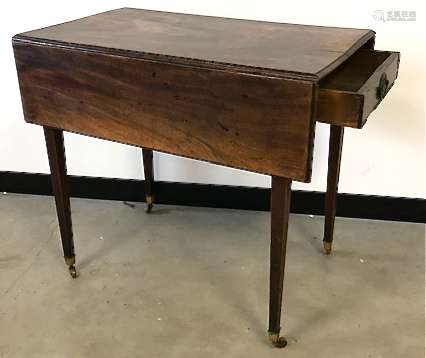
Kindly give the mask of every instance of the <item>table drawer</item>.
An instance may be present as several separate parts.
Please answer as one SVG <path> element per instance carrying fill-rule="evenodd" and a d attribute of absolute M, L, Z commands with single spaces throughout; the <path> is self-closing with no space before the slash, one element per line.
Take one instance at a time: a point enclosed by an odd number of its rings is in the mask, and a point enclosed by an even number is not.
<path fill-rule="evenodd" d="M 344 63 L 320 82 L 320 86 L 317 111 L 317 121 L 338 125 L 358 128 L 362 128 L 371 112 L 378 106 L 392 86 L 397 76 L 399 64 L 400 54 L 396 52 L 379 51 L 363 49 L 358 51 L 353 55 Z"/>

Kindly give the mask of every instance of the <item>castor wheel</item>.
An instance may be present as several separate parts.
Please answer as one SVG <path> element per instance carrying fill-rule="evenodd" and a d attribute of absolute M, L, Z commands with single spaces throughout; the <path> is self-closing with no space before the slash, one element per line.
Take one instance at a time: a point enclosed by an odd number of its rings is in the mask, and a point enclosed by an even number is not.
<path fill-rule="evenodd" d="M 323 242 L 324 253 L 327 255 L 330 255 L 332 251 L 332 242 L 324 241 Z"/>
<path fill-rule="evenodd" d="M 146 198 L 147 207 L 146 208 L 146 213 L 150 213 L 152 211 L 153 205 L 153 196 L 149 195 L 147 195 Z"/>
<path fill-rule="evenodd" d="M 73 279 L 77 278 L 77 272 L 75 266 L 76 265 L 73 265 L 69 267 L 69 272 L 72 278 L 75 278 Z"/>
<path fill-rule="evenodd" d="M 283 348 L 287 346 L 287 340 L 283 337 L 278 334 L 280 333 L 276 333 L 268 332 L 269 336 L 269 338 L 274 347 L 279 348 Z"/>
<path fill-rule="evenodd" d="M 77 272 L 75 266 L 75 256 L 71 256 L 73 257 L 65 257 L 65 262 L 68 267 L 69 271 L 70 274 L 72 278 L 77 278 Z"/>

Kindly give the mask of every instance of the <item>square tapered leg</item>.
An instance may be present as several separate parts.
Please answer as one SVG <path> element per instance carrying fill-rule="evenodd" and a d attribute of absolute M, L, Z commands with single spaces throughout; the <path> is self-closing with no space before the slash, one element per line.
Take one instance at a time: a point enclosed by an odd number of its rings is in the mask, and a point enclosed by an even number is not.
<path fill-rule="evenodd" d="M 327 190 L 325 196 L 324 214 L 325 218 L 324 229 L 324 236 L 323 240 L 324 250 L 325 254 L 330 254 L 332 250 L 332 245 L 334 233 L 334 227 L 336 211 L 337 194 L 340 170 L 341 158 L 343 142 L 344 127 L 334 125 L 330 125 L 329 153 L 328 164 Z"/>
<path fill-rule="evenodd" d="M 65 261 L 73 278 L 77 277 L 75 266 L 75 256 L 70 205 L 68 181 L 67 174 L 66 161 L 63 134 L 62 130 L 44 127 L 44 131 L 51 174 L 52 189 L 55 199 L 57 215 L 59 223 L 62 244 Z"/>
<path fill-rule="evenodd" d="M 270 292 L 269 315 L 269 327 L 268 331 L 271 342 L 277 347 L 285 347 L 287 343 L 284 337 L 280 337 L 280 329 L 281 313 L 286 252 L 287 237 L 290 207 L 291 193 L 291 180 L 286 178 L 272 177 L 271 202 L 271 235 L 270 258 Z"/>
<path fill-rule="evenodd" d="M 142 151 L 144 171 L 145 180 L 144 178 L 145 190 L 145 194 L 147 206 L 146 211 L 148 213 L 150 213 L 152 209 L 154 200 L 154 181 L 153 158 L 153 150 L 143 148 Z"/>

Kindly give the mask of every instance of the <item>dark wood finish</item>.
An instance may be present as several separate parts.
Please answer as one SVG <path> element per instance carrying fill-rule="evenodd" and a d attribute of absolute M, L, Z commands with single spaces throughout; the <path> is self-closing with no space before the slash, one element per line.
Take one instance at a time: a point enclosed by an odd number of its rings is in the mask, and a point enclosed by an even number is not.
<path fill-rule="evenodd" d="M 56 44 L 62 46 L 78 45 L 85 50 L 108 51 L 115 54 L 125 52 L 125 56 L 136 56 L 147 59 L 172 63 L 240 71 L 298 78 L 302 77 L 316 79 L 321 78 L 336 68 L 348 57 L 374 37 L 374 32 L 370 30 L 287 24 L 192 15 L 136 9 L 123 8 L 91 16 L 62 24 L 20 34 L 20 38 L 26 38 L 46 44 Z"/>
<path fill-rule="evenodd" d="M 143 148 L 142 151 L 144 174 L 145 195 L 146 201 L 148 205 L 148 212 L 151 210 L 153 201 L 154 191 L 154 180 L 153 157 L 153 151 L 149 149 Z"/>
<path fill-rule="evenodd" d="M 318 108 L 316 118 L 319 121 L 347 127 L 362 128 L 366 121 L 368 116 L 379 104 L 390 89 L 395 81 L 398 73 L 400 54 L 395 52 L 391 52 L 368 50 L 363 49 L 357 52 L 337 69 L 326 77 L 320 83 L 320 88 L 318 102 Z M 384 88 L 381 80 L 386 77 L 386 85 Z"/>
<path fill-rule="evenodd" d="M 154 192 L 153 187 L 154 183 L 154 179 L 153 158 L 153 151 L 149 149 L 144 148 L 143 147 L 142 152 L 144 171 L 145 195 L 153 196 Z"/>
<path fill-rule="evenodd" d="M 325 226 L 324 241 L 331 249 L 344 126 L 362 128 L 367 117 L 386 95 L 396 78 L 399 61 L 399 53 L 374 51 L 374 31 L 271 23 L 149 11 L 124 8 L 55 26 L 16 35 L 13 42 L 25 120 L 45 127 L 46 140 L 65 258 L 74 257 L 70 211 L 62 130 L 129 144 L 149 149 L 143 151 L 146 193 L 152 204 L 153 184 L 152 150 L 164 152 L 265 174 L 272 175 L 271 204 L 271 246 L 269 332 L 271 341 L 278 347 L 286 346 L 285 338 L 279 336 L 292 179 L 310 182 L 315 119 L 331 123 L 328 183 L 325 204 Z M 71 275 L 76 278 L 74 260 L 67 260 Z"/>
<path fill-rule="evenodd" d="M 344 127 L 334 125 L 330 125 L 329 151 L 328 166 L 327 189 L 325 198 L 324 213 L 325 218 L 324 231 L 324 236 L 323 241 L 330 244 L 330 245 L 325 244 L 326 253 L 330 253 L 333 239 L 336 210 L 337 196 L 341 159 L 342 149 L 343 145 Z"/>
<path fill-rule="evenodd" d="M 68 183 L 63 135 L 62 130 L 55 129 L 44 127 L 44 132 L 51 174 L 51 179 L 52 189 L 55 199 L 57 215 L 59 223 L 60 232 L 64 256 L 66 260 L 75 257 L 73 237 L 71 214 Z"/>
<path fill-rule="evenodd" d="M 155 150 L 242 169 L 279 176 L 284 176 L 301 181 L 310 182 L 314 126 L 314 112 L 316 85 L 310 82 L 241 74 L 231 72 L 187 67 L 130 58 L 37 45 L 15 41 L 14 47 L 25 118 L 28 122 L 148 148 Z"/>
<path fill-rule="evenodd" d="M 280 330 L 282 299 L 285 264 L 289 214 L 290 210 L 291 192 L 291 180 L 286 178 L 272 177 L 271 198 L 271 236 L 270 259 L 270 289 L 269 324 L 269 332 L 279 334 Z"/>

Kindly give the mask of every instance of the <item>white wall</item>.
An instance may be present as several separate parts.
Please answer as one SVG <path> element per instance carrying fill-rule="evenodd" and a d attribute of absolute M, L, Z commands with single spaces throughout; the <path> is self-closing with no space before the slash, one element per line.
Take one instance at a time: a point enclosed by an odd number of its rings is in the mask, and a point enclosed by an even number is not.
<path fill-rule="evenodd" d="M 340 192 L 413 197 L 425 197 L 424 57 L 425 53 L 424 30 L 424 20 L 420 1 L 319 1 L 315 2 L 301 1 L 210 1 L 115 1 L 111 0 L 95 1 L 16 1 L 2 3 L 0 18 L 0 77 L 1 81 L 0 130 L 0 170 L 49 173 L 42 128 L 24 123 L 10 38 L 17 33 L 54 24 L 111 9 L 125 6 L 161 10 L 283 22 L 348 27 L 371 28 L 377 32 L 376 49 L 400 51 L 402 55 L 398 81 L 378 110 L 373 113 L 363 130 L 346 129 L 340 185 Z M 129 178 L 142 178 L 140 151 L 136 148 L 66 133 L 66 142 L 68 169 L 70 174 L 79 175 Z M 155 157 L 156 177 L 161 180 L 255 186 L 270 186 L 269 177 L 157 153 Z M 328 125 L 318 124 L 316 132 L 313 175 L 311 184 L 294 183 L 293 188 L 325 191 L 328 136 Z M 379 22 L 373 18 L 373 10 L 404 11 L 416 11 L 417 18 L 416 22 Z"/>

